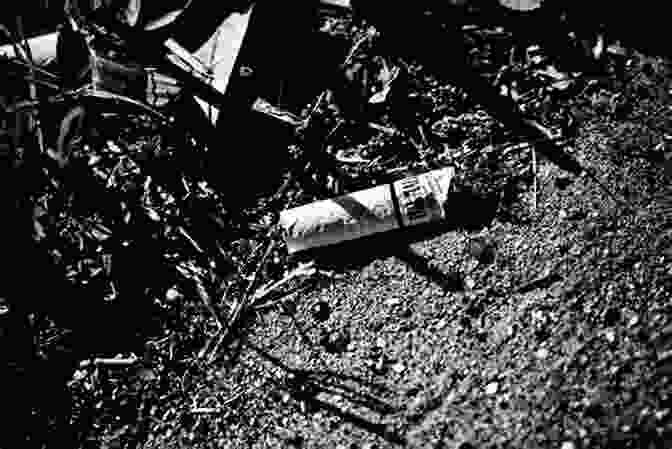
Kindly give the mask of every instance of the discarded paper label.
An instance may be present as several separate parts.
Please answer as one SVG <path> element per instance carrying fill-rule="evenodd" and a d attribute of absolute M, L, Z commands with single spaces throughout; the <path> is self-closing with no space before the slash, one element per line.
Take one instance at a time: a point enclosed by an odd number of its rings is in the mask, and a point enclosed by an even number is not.
<path fill-rule="evenodd" d="M 445 208 L 451 181 L 455 170 L 450 167 L 402 179 L 393 183 L 376 187 L 282 211 L 280 215 L 280 225 L 283 229 L 289 253 L 293 253 L 311 248 L 325 246 L 399 228 L 405 226 L 412 226 L 445 218 Z"/>

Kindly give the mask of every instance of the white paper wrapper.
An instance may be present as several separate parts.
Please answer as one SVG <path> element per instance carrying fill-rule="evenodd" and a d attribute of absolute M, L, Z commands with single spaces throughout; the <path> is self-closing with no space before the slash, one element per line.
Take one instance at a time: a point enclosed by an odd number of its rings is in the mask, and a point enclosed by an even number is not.
<path fill-rule="evenodd" d="M 41 66 L 56 58 L 58 36 L 58 32 L 52 32 L 50 33 L 41 35 L 28 39 L 28 45 L 31 51 L 32 60 L 37 66 Z M 0 55 L 9 58 L 13 58 L 19 56 L 26 60 L 27 56 L 23 50 L 21 43 L 18 43 L 21 54 L 16 55 L 14 46 L 11 44 L 0 45 Z"/>
<path fill-rule="evenodd" d="M 288 250 L 290 254 L 311 248 L 325 246 L 399 228 L 403 226 L 412 226 L 439 220 L 445 218 L 445 206 L 454 172 L 453 167 L 449 167 L 402 179 L 396 182 L 282 211 L 279 223 L 283 230 Z"/>

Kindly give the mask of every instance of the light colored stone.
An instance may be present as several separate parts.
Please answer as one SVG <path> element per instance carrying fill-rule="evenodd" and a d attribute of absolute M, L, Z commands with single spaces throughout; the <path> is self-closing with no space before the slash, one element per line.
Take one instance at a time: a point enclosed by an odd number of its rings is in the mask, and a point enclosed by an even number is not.
<path fill-rule="evenodd" d="M 391 368 L 395 373 L 400 374 L 404 372 L 406 368 L 401 362 L 399 362 L 392 365 Z"/>
<path fill-rule="evenodd" d="M 570 441 L 567 441 L 563 442 L 560 448 L 563 449 L 576 449 L 576 445 L 572 442 Z"/>

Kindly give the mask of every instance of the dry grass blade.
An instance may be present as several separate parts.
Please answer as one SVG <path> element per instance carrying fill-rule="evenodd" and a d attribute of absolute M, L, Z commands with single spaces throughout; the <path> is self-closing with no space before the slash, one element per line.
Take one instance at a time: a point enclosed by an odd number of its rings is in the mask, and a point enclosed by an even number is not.
<path fill-rule="evenodd" d="M 373 28 L 369 28 L 364 35 L 360 36 L 360 37 L 352 46 L 348 54 L 341 65 L 341 67 L 347 66 L 352 60 L 360 48 L 366 41 L 372 37 L 375 31 Z M 327 95 L 327 91 L 325 90 L 320 93 L 320 94 L 314 103 L 307 116 L 304 120 L 304 126 L 307 126 L 311 119 L 317 112 L 322 103 L 325 99 Z"/>
<path fill-rule="evenodd" d="M 37 101 L 37 89 L 35 81 L 35 64 L 33 59 L 31 47 L 23 31 L 23 25 L 21 16 L 17 16 L 16 19 L 17 30 L 20 38 L 25 50 L 27 61 L 29 65 L 29 80 L 28 78 L 29 99 L 32 101 Z M 42 131 L 41 123 L 38 115 L 34 110 L 29 112 L 29 122 L 28 127 L 29 131 L 34 132 L 36 137 L 39 150 L 41 154 L 45 154 L 45 148 L 44 135 Z"/>
<path fill-rule="evenodd" d="M 41 67 L 36 66 L 33 64 L 28 63 L 19 59 L 13 59 L 11 63 L 18 65 L 22 67 L 28 68 L 32 67 L 35 73 L 38 73 L 48 78 L 53 81 L 60 81 L 61 77 Z"/>
<path fill-rule="evenodd" d="M 155 118 L 163 122 L 173 122 L 170 118 L 157 110 L 139 101 L 124 95 L 117 94 L 94 87 L 90 85 L 87 85 L 77 89 L 66 93 L 70 97 L 73 99 L 77 99 L 81 97 L 97 98 L 103 100 L 108 100 L 117 103 L 125 103 L 134 106 L 143 111 L 151 115 Z"/>
<path fill-rule="evenodd" d="M 231 393 L 229 397 L 222 401 L 221 403 L 214 407 L 196 407 L 190 410 L 190 413 L 195 414 L 208 414 L 221 413 L 225 411 L 224 409 L 232 404 L 240 398 L 245 394 L 250 392 L 242 388 L 238 388 L 233 392 Z"/>
<path fill-rule="evenodd" d="M 303 119 L 295 114 L 291 112 L 275 106 L 261 98 L 257 98 L 253 104 L 252 109 L 257 112 L 259 112 L 296 127 L 306 126 L 307 122 L 307 119 Z"/>
<path fill-rule="evenodd" d="M 199 297 L 203 303 L 217 323 L 218 329 L 222 329 L 224 325 L 219 315 L 212 305 L 211 297 L 206 290 L 200 278 L 196 276 L 196 287 L 197 293 Z"/>
<path fill-rule="evenodd" d="M 255 286 L 258 281 L 260 275 L 268 259 L 276 244 L 275 240 L 271 238 L 263 255 L 257 266 L 244 295 L 245 301 L 248 301 L 251 296 Z M 273 231 L 270 232 L 273 233 Z"/>
<path fill-rule="evenodd" d="M 295 297 L 296 295 L 308 292 L 313 286 L 312 284 L 309 284 L 294 288 L 293 288 L 283 293 L 278 297 L 260 304 L 254 304 L 254 310 L 261 311 L 269 309 L 275 307 L 284 303 L 291 300 L 291 298 Z M 258 299 L 262 299 L 269 293 L 271 293 L 271 290 L 264 295 Z"/>
<path fill-rule="evenodd" d="M 253 304 L 269 295 L 271 292 L 276 291 L 280 288 L 286 285 L 293 280 L 300 277 L 308 277 L 312 276 L 318 272 L 311 262 L 307 264 L 303 264 L 285 275 L 282 279 L 271 283 L 258 289 L 251 297 L 251 303 Z M 267 304 L 255 305 L 256 308 L 268 307 L 269 303 L 265 303 Z"/>
<path fill-rule="evenodd" d="M 400 132 L 396 129 L 391 127 L 378 124 L 377 123 L 369 122 L 368 127 L 374 130 L 379 131 L 391 136 L 398 135 Z"/>
<path fill-rule="evenodd" d="M 538 178 L 537 174 L 538 172 L 537 165 L 536 152 L 534 148 L 531 149 L 532 163 L 533 189 L 533 203 L 532 207 L 533 211 L 537 211 L 538 201 Z"/>
<path fill-rule="evenodd" d="M 222 413 L 223 411 L 222 407 L 201 407 L 199 408 L 195 408 L 191 410 L 190 411 L 191 414 L 211 414 Z"/>
<path fill-rule="evenodd" d="M 86 360 L 79 363 L 80 368 L 84 368 L 90 366 L 98 366 L 121 367 L 126 367 L 134 365 L 138 363 L 140 359 L 135 356 L 125 358 L 97 358 L 90 360 Z"/>
<path fill-rule="evenodd" d="M 202 254 L 205 252 L 202 248 L 192 236 L 181 226 L 180 227 L 179 225 L 178 230 L 183 237 L 187 240 L 196 251 Z"/>
<path fill-rule="evenodd" d="M 373 36 L 375 32 L 373 28 L 369 28 L 352 46 L 342 65 L 345 66 L 350 63 L 362 45 L 369 39 Z"/>
<path fill-rule="evenodd" d="M 598 173 L 594 168 L 590 167 L 584 167 L 584 174 L 590 179 L 620 207 L 624 210 L 630 210 L 631 206 L 626 200 L 622 198 L 618 198 L 607 186 L 599 177 Z"/>
<path fill-rule="evenodd" d="M 212 362 L 220 347 L 238 326 L 241 318 L 246 310 L 250 306 L 253 290 L 264 267 L 270 255 L 275 247 L 274 230 L 272 229 L 268 235 L 270 240 L 264 253 L 256 268 L 254 273 L 243 296 L 238 300 L 233 302 L 231 306 L 231 311 L 226 326 L 222 328 L 214 338 L 216 342 L 210 353 L 208 360 Z"/>

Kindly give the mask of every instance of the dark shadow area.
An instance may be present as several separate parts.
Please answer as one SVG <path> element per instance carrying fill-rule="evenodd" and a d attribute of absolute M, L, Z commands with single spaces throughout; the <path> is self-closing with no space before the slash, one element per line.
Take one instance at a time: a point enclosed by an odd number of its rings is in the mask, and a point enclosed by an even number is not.
<path fill-rule="evenodd" d="M 288 366 L 282 361 L 261 348 L 255 346 L 247 342 L 247 346 L 254 350 L 259 356 L 285 371 L 290 375 L 286 381 L 280 381 L 273 377 L 272 381 L 279 389 L 286 390 L 298 402 L 307 405 L 310 410 L 324 410 L 359 428 L 376 435 L 390 443 L 402 445 L 404 441 L 403 437 L 384 424 L 376 423 L 317 397 L 321 393 L 332 394 L 340 396 L 355 406 L 366 408 L 382 417 L 399 411 L 383 400 L 364 390 L 364 388 L 381 391 L 388 388 L 357 377 L 330 371 L 318 371 L 295 369 Z M 351 387 L 348 383 L 356 385 Z"/>
<path fill-rule="evenodd" d="M 307 370 L 292 368 L 287 365 L 281 360 L 264 349 L 255 345 L 248 340 L 245 340 L 244 345 L 257 352 L 259 356 L 300 379 L 304 379 L 309 377 L 311 381 L 318 381 L 325 385 L 337 386 L 349 391 L 355 391 L 352 387 L 348 387 L 344 382 L 350 382 L 364 387 L 378 394 L 390 393 L 389 389 L 385 384 L 372 381 L 358 376 L 336 372 L 329 370 Z M 372 396 L 368 397 L 374 401 L 380 401 Z M 382 407 L 390 407 L 384 405 Z"/>
<path fill-rule="evenodd" d="M 464 287 L 462 276 L 456 272 L 445 272 L 432 264 L 430 260 L 415 251 L 409 247 L 405 247 L 395 254 L 397 258 L 405 263 L 415 272 L 425 277 L 432 282 L 438 285 L 446 293 L 462 291 Z"/>
<path fill-rule="evenodd" d="M 338 407 L 313 397 L 303 399 L 316 409 L 322 409 L 334 415 L 338 416 L 343 420 L 363 429 L 370 433 L 374 434 L 387 441 L 393 444 L 401 445 L 405 445 L 405 440 L 402 436 L 395 432 L 386 425 L 378 423 L 373 423 L 348 411 L 343 410 Z M 298 400 L 301 396 L 292 395 Z"/>

